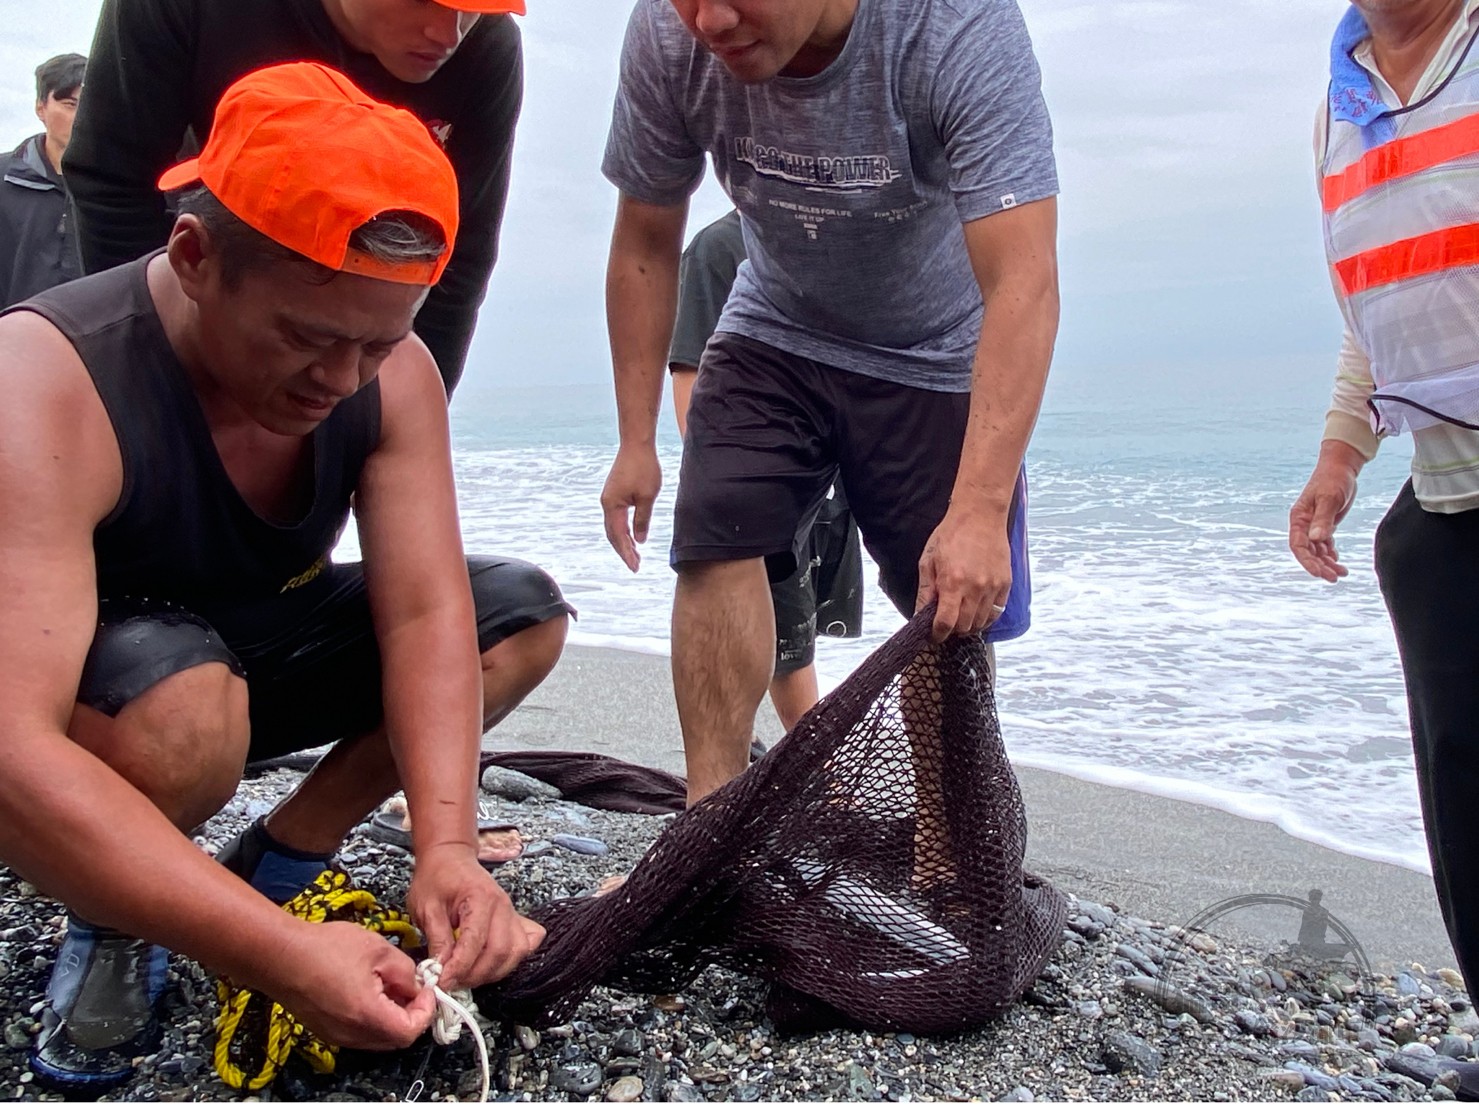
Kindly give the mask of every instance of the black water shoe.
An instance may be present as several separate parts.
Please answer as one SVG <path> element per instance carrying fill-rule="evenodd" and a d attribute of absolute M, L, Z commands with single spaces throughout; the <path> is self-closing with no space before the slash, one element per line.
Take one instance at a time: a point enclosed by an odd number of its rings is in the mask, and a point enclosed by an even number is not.
<path fill-rule="evenodd" d="M 47 989 L 40 1036 L 29 1057 L 29 1066 L 41 1085 L 78 1097 L 95 1097 L 127 1081 L 135 1073 L 134 1059 L 157 1050 L 161 1034 L 158 1010 L 167 980 L 168 952 L 161 947 L 71 918 Z"/>

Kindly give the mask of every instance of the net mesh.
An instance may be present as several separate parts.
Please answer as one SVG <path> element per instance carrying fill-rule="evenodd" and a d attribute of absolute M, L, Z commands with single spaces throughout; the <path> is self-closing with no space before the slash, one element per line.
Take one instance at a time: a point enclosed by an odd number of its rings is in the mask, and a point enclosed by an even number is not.
<path fill-rule="evenodd" d="M 768 980 L 770 1016 L 780 1030 L 846 1025 L 945 1034 L 981 1025 L 1020 998 L 1060 942 L 1067 904 L 1059 891 L 1021 869 L 1027 828 L 1020 793 L 998 730 L 987 648 L 975 637 L 933 645 L 926 611 L 885 644 L 749 771 L 684 813 L 663 832 L 620 889 L 604 897 L 555 901 L 532 914 L 548 928 L 547 942 L 508 979 L 477 991 L 481 1011 L 538 1027 L 566 1022 L 592 987 L 602 984 L 639 992 L 676 992 L 712 963 Z"/>

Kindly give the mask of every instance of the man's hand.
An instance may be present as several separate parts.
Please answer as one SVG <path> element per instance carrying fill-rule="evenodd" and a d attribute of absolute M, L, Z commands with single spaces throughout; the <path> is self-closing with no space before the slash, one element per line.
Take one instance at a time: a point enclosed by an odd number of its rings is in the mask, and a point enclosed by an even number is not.
<path fill-rule="evenodd" d="M 916 612 L 935 600 L 939 602 L 933 625 L 933 639 L 940 643 L 950 636 L 980 633 L 1003 613 L 1012 582 L 1006 514 L 953 504 L 926 544 L 920 563 Z"/>
<path fill-rule="evenodd" d="M 655 445 L 631 446 L 623 445 L 618 451 L 601 495 L 606 535 L 610 544 L 631 571 L 636 572 L 641 564 L 637 545 L 647 541 L 654 503 L 661 488 L 662 476 Z"/>
<path fill-rule="evenodd" d="M 426 937 L 430 953 L 443 965 L 442 989 L 449 990 L 479 985 L 504 978 L 540 945 L 544 937 L 544 928 L 516 912 L 506 893 L 477 861 L 475 848 L 460 844 L 450 844 L 418 852 L 408 902 L 413 918 Z"/>
<path fill-rule="evenodd" d="M 283 959 L 277 971 L 288 981 L 267 986 L 269 993 L 309 1029 L 330 1044 L 365 1050 L 394 1050 L 410 1046 L 430 1025 L 437 1007 L 432 989 L 417 987 L 414 961 L 384 938 L 350 922 L 307 924 L 301 931 L 301 942 L 292 949 L 295 958 Z"/>
<path fill-rule="evenodd" d="M 1348 574 L 1348 569 L 1340 562 L 1333 540 L 1335 529 L 1347 514 L 1356 494 L 1358 474 L 1364 462 L 1363 456 L 1353 447 L 1339 440 L 1327 440 L 1322 443 L 1319 458 L 1313 474 L 1291 509 L 1289 517 L 1289 547 L 1300 564 L 1313 576 L 1333 583 Z"/>

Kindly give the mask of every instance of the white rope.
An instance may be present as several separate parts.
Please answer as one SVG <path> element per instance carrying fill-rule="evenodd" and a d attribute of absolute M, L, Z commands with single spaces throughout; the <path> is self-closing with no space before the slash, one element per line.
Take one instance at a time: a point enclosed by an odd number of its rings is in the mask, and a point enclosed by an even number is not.
<path fill-rule="evenodd" d="M 433 989 L 438 1004 L 433 1029 L 433 1036 L 436 1042 L 445 1046 L 453 1044 L 459 1039 L 464 1025 L 472 1032 L 473 1041 L 478 1052 L 481 1070 L 481 1091 L 478 1102 L 487 1102 L 490 1085 L 490 1067 L 488 1050 L 485 1037 L 472 1010 L 473 1003 L 470 990 L 462 990 L 450 995 L 437 985 L 444 968 L 436 959 L 428 958 L 417 966 L 418 982 Z"/>

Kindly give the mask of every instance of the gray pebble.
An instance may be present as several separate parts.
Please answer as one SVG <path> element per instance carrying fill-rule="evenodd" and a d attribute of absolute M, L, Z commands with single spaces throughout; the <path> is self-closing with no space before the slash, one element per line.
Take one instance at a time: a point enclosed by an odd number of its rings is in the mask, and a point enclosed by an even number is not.
<path fill-rule="evenodd" d="M 1448 1034 L 1441 1037 L 1436 1047 L 1437 1054 L 1456 1059 L 1467 1059 L 1472 1051 L 1472 1042 L 1461 1036 Z"/>
<path fill-rule="evenodd" d="M 590 837 L 586 837 L 557 833 L 549 837 L 550 842 L 557 846 L 581 855 L 603 857 L 609 854 L 609 846 L 601 840 Z"/>
<path fill-rule="evenodd" d="M 707 1098 L 697 1086 L 676 1082 L 670 1082 L 665 1088 L 664 1092 L 665 1100 L 669 1102 L 706 1102 Z"/>
<path fill-rule="evenodd" d="M 1440 1072 L 1434 1082 L 1434 1087 L 1441 1086 L 1457 1093 L 1462 1083 L 1462 1077 L 1457 1070 L 1444 1069 L 1440 1063 Z"/>
<path fill-rule="evenodd" d="M 1116 1030 L 1106 1035 L 1101 1054 L 1102 1062 L 1111 1073 L 1131 1071 L 1149 1078 L 1155 1077 L 1160 1071 L 1163 1061 L 1161 1053 L 1145 1041 L 1126 1032 Z"/>
<path fill-rule="evenodd" d="M 1172 1014 L 1189 1013 L 1203 1024 L 1212 1024 L 1216 1016 L 1206 1004 L 1154 978 L 1148 977 L 1133 977 L 1125 980 L 1123 984 L 1126 990 L 1153 1001 Z"/>
<path fill-rule="evenodd" d="M 579 807 L 567 805 L 559 807 L 556 811 L 561 818 L 573 825 L 587 828 L 592 826 L 592 819 L 588 812 Z"/>
<path fill-rule="evenodd" d="M 1398 1051 L 1381 1057 L 1381 1062 L 1388 1070 L 1422 1084 L 1426 1087 L 1431 1085 L 1438 1076 L 1438 1065 L 1429 1060 Z"/>
<path fill-rule="evenodd" d="M 533 799 L 550 800 L 560 800 L 563 795 L 559 789 L 543 781 L 517 771 L 497 766 L 490 766 L 482 775 L 481 783 L 483 790 L 511 801 L 520 802 Z"/>
<path fill-rule="evenodd" d="M 1079 913 L 1107 928 L 1112 927 L 1118 918 L 1116 913 L 1104 906 L 1092 901 L 1078 899 L 1077 906 Z"/>
<path fill-rule="evenodd" d="M 1305 1087 L 1307 1083 L 1303 1074 L 1296 1070 L 1283 1069 L 1271 1073 L 1267 1075 L 1270 1082 L 1288 1092 L 1297 1092 Z"/>
<path fill-rule="evenodd" d="M 464 1072 L 458 1082 L 457 1093 L 459 1100 L 474 1100 L 481 1091 L 482 1076 L 481 1071 L 476 1067 L 471 1067 Z"/>
<path fill-rule="evenodd" d="M 1070 918 L 1066 927 L 1089 941 L 1096 940 L 1105 933 L 1106 929 L 1104 925 L 1086 916 L 1081 915 Z"/>
<path fill-rule="evenodd" d="M 588 1096 L 600 1087 L 604 1077 L 601 1067 L 594 1063 L 568 1064 L 555 1067 L 550 1074 L 550 1084 L 553 1088 L 582 1097 Z"/>
<path fill-rule="evenodd" d="M 1327 1102 L 1333 1099 L 1332 1092 L 1319 1087 L 1308 1086 L 1295 1095 L 1295 1100 L 1302 1102 Z"/>
<path fill-rule="evenodd" d="M 998 1099 L 999 1102 L 1030 1103 L 1035 1101 L 1035 1097 L 1032 1091 L 1026 1087 L 1022 1086 L 1018 1086 Z"/>
<path fill-rule="evenodd" d="M 848 1099 L 858 1101 L 872 1100 L 877 1094 L 876 1088 L 865 1069 L 855 1062 L 848 1064 L 844 1075 Z"/>
<path fill-rule="evenodd" d="M 1400 1049 L 1402 1054 L 1422 1059 L 1433 1059 L 1437 1054 L 1433 1047 L 1425 1043 L 1413 1042 L 1405 1045 Z"/>
<path fill-rule="evenodd" d="M 1137 948 L 1127 944 L 1118 944 L 1115 949 L 1116 953 L 1131 963 L 1140 973 L 1154 978 L 1159 972 L 1159 968 L 1149 956 Z"/>
<path fill-rule="evenodd" d="M 1318 1060 L 1320 1056 L 1319 1048 L 1305 1040 L 1296 1039 L 1283 1043 L 1278 1046 L 1279 1053 L 1286 1057 L 1310 1060 Z"/>
<path fill-rule="evenodd" d="M 1254 1010 L 1241 1010 L 1234 1015 L 1234 1020 L 1238 1027 L 1248 1034 L 1260 1036 L 1271 1036 L 1274 1032 L 1273 1025 L 1269 1018 Z"/>
<path fill-rule="evenodd" d="M 1340 1085 L 1336 1078 L 1312 1067 L 1297 1061 L 1292 1061 L 1288 1064 L 1287 1069 L 1300 1075 L 1304 1078 L 1307 1085 L 1317 1087 L 1323 1090 L 1337 1090 Z"/>
<path fill-rule="evenodd" d="M 641 1033 L 634 1028 L 625 1028 L 615 1039 L 612 1043 L 611 1050 L 614 1055 L 623 1056 L 639 1056 L 645 1047 Z"/>

